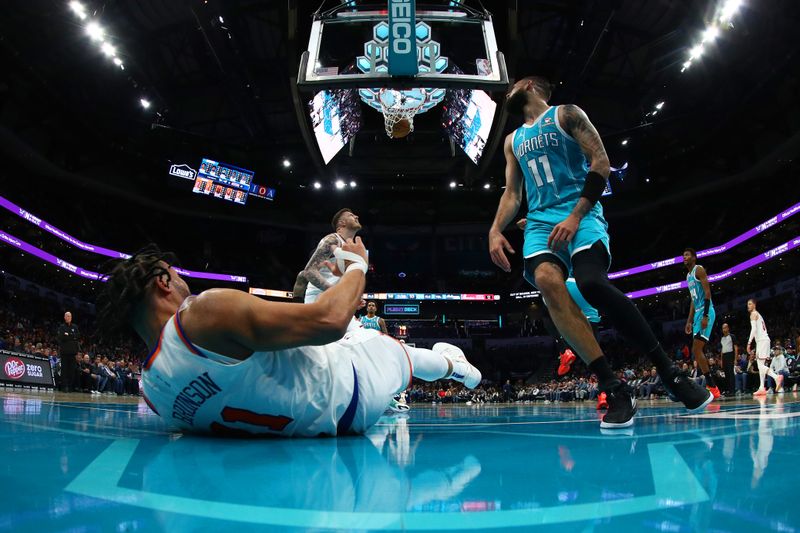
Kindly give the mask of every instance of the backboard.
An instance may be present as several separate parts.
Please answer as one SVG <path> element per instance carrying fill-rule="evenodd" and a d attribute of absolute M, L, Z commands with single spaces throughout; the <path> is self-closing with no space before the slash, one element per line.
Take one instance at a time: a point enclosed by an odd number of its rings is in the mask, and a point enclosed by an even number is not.
<path fill-rule="evenodd" d="M 310 34 L 308 50 L 302 55 L 297 84 L 301 90 L 314 91 L 345 88 L 372 89 L 376 100 L 380 88 L 403 89 L 421 88 L 436 89 L 482 89 L 492 91 L 507 91 L 508 79 L 503 54 L 498 51 L 491 17 L 487 11 L 470 8 L 460 2 L 446 1 L 435 4 L 416 4 L 411 0 L 384 0 L 380 2 L 344 2 L 331 9 L 315 13 Z M 430 100 L 435 105 L 445 96 L 442 92 Z M 410 4 L 414 19 L 404 18 Z M 372 103 L 361 93 L 363 100 L 377 109 L 378 101 Z"/>

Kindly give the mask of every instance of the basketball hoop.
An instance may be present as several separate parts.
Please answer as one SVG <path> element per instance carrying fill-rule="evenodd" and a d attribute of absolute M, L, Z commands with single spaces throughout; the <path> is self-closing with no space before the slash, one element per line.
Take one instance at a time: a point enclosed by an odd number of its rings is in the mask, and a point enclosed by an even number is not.
<path fill-rule="evenodd" d="M 380 90 L 378 99 L 385 122 L 385 131 L 390 138 L 397 138 L 404 137 L 414 131 L 413 118 L 422 108 L 428 100 L 426 89 L 417 89 L 413 91 L 400 91 L 386 88 Z M 407 130 L 404 126 L 401 121 L 406 121 L 408 125 Z"/>

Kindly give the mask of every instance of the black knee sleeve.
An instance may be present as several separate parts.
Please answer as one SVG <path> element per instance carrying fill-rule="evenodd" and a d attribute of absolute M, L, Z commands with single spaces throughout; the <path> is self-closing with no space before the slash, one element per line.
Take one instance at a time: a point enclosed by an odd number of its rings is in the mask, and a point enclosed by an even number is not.
<path fill-rule="evenodd" d="M 578 288 L 588 303 L 600 310 L 601 314 L 608 319 L 613 326 L 646 354 L 658 347 L 658 341 L 642 315 L 630 299 L 610 282 L 607 275 L 608 261 L 608 254 L 602 242 L 598 241 L 590 248 L 577 253 L 572 259 L 573 272 Z"/>

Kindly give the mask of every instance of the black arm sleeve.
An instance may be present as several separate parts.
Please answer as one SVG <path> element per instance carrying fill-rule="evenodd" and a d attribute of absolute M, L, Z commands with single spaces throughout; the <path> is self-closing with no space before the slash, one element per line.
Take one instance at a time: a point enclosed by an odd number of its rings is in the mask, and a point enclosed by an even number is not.
<path fill-rule="evenodd" d="M 710 300 L 706 299 L 704 303 L 704 310 L 703 317 L 708 317 L 709 313 L 710 306 L 711 302 Z"/>
<path fill-rule="evenodd" d="M 591 171 L 587 174 L 581 196 L 587 198 L 591 203 L 593 205 L 599 200 L 606 187 L 606 179 L 600 174 L 594 171 Z"/>

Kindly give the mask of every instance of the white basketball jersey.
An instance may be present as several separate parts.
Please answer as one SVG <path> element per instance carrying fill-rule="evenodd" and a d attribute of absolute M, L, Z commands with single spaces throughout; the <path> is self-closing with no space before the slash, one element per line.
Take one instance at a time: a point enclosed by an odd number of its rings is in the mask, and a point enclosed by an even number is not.
<path fill-rule="evenodd" d="M 309 282 L 306 290 L 304 303 L 313 303 L 324 290 Z M 323 266 L 320 269 L 320 273 L 325 280 L 327 282 L 331 285 L 337 284 L 340 278 L 335 276 L 327 267 Z M 342 246 L 345 241 L 338 233 L 334 233 L 338 240 L 338 246 Z M 322 245 L 327 237 L 327 236 L 319 241 L 317 249 Z M 327 260 L 330 261 L 334 261 L 334 255 L 331 253 Z"/>
<path fill-rule="evenodd" d="M 755 322 L 755 341 L 758 342 L 769 341 L 769 337 L 767 331 L 765 323 L 761 314 L 757 312 L 757 319 L 750 322 Z"/>
<path fill-rule="evenodd" d="M 360 329 L 333 343 L 322 346 L 308 346 L 271 352 L 256 352 L 242 361 L 208 351 L 190 343 L 180 324 L 180 309 L 164 326 L 158 344 L 143 364 L 142 379 L 145 402 L 166 421 L 185 430 L 231 435 L 267 433 L 285 436 L 304 436 L 335 435 L 347 432 L 362 432 L 375 423 L 394 393 L 405 388 L 410 381 L 412 371 L 405 351 L 395 340 L 374 331 Z"/>

